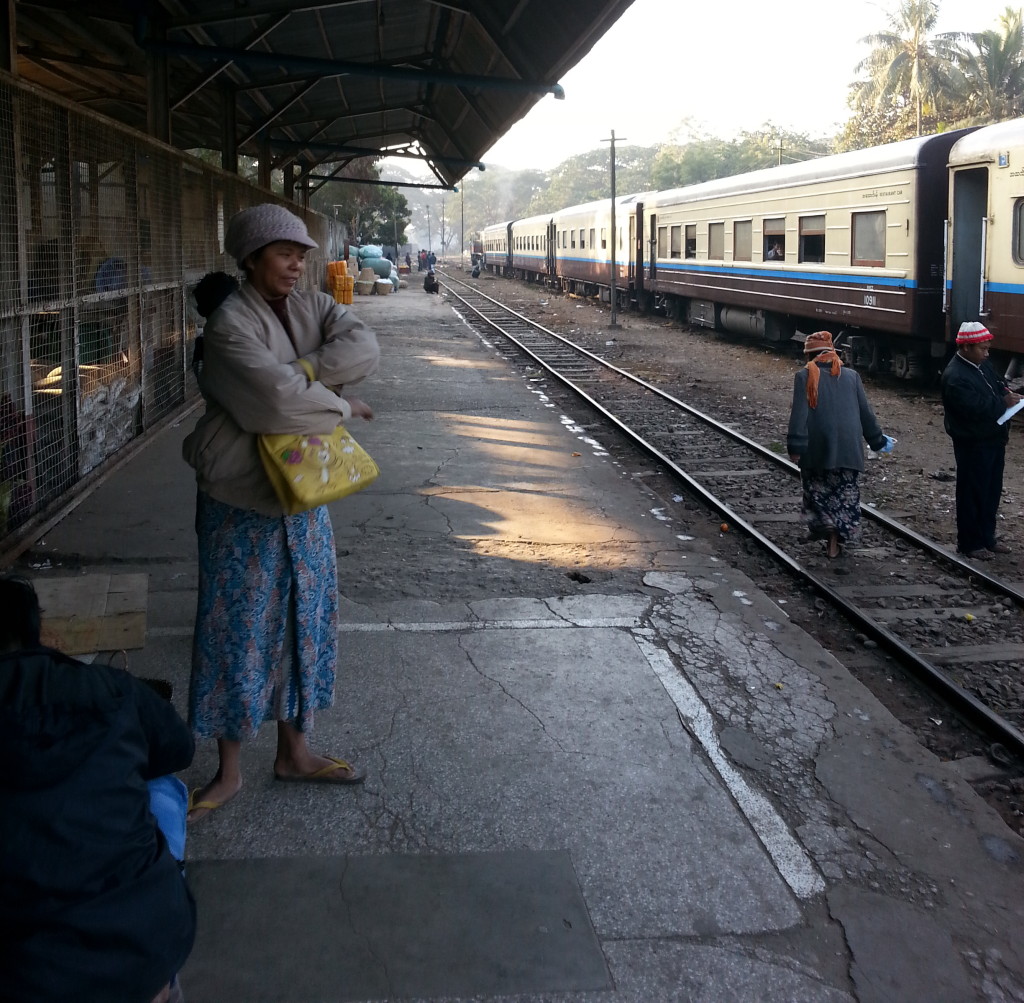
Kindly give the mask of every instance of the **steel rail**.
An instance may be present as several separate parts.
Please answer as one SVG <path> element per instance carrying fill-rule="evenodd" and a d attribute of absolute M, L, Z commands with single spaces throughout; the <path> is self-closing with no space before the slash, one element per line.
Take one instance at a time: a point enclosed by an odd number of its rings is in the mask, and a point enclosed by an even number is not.
<path fill-rule="evenodd" d="M 623 433 L 631 441 L 664 466 L 712 509 L 740 529 L 800 579 L 804 580 L 886 650 L 895 656 L 932 690 L 940 695 L 957 713 L 1000 741 L 1019 755 L 1024 756 L 1024 733 L 951 679 L 863 610 L 836 591 L 784 551 L 652 444 L 597 401 L 568 377 L 562 374 L 494 320 L 486 316 L 449 284 L 449 292 L 485 324 L 514 345 Z M 654 392 L 764 455 L 781 459 L 771 451 L 636 377 L 617 368 L 599 357 L 474 289 L 474 294 L 481 296 L 532 328 L 559 341 L 596 361 L 601 365 Z M 936 549 L 929 541 L 908 529 L 911 537 L 923 541 L 932 553 L 949 559 L 948 552 Z M 1008 587 L 1007 595 L 1020 596 L 1018 591 Z M 789 460 L 785 459 L 782 465 L 798 470 Z M 974 567 L 955 561 L 973 573 Z"/>

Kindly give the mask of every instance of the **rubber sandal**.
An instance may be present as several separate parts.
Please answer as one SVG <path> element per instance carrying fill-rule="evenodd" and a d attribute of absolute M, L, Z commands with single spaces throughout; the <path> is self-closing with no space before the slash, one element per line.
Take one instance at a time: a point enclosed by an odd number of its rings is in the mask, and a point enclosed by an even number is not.
<path fill-rule="evenodd" d="M 345 760 L 332 757 L 325 757 L 331 761 L 331 765 L 309 774 L 289 776 L 274 774 L 276 780 L 284 782 L 298 782 L 352 785 L 363 783 L 366 778 L 366 770 L 357 768 Z M 337 776 L 339 770 L 351 770 L 351 776 Z"/>

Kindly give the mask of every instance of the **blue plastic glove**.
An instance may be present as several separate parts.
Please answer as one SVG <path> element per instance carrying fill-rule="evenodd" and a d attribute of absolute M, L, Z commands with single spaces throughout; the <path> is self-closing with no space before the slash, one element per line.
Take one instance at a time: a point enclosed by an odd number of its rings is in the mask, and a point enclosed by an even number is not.
<path fill-rule="evenodd" d="M 886 435 L 885 437 L 886 441 L 885 445 L 878 450 L 879 453 L 891 453 L 897 441 L 896 438 Z"/>

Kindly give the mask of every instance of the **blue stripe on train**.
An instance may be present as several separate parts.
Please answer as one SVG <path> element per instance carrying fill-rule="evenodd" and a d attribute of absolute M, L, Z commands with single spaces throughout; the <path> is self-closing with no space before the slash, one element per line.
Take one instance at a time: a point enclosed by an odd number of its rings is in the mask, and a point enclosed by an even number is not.
<path fill-rule="evenodd" d="M 729 276 L 746 276 L 758 278 L 770 278 L 795 279 L 809 281 L 824 281 L 871 287 L 888 287 L 906 289 L 915 289 L 919 287 L 916 280 L 905 278 L 864 275 L 850 275 L 841 273 L 796 271 L 790 269 L 733 267 L 667 264 L 663 262 L 657 265 L 657 273 L 671 272 L 675 273 L 706 274 Z M 590 264 L 605 264 L 594 259 L 559 255 L 555 262 L 576 262 Z M 626 261 L 620 261 L 619 266 L 624 268 Z"/>

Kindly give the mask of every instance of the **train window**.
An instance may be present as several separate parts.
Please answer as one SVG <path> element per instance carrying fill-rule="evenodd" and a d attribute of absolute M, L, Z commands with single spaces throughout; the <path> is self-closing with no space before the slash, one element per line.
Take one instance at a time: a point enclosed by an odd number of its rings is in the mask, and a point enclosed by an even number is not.
<path fill-rule="evenodd" d="M 595 229 L 590 227 L 589 236 L 589 245 L 592 249 L 596 247 L 595 240 Z"/>
<path fill-rule="evenodd" d="M 724 235 L 725 225 L 723 221 L 716 223 L 710 223 L 708 227 L 708 258 L 712 260 L 724 260 Z"/>
<path fill-rule="evenodd" d="M 784 217 L 778 218 L 764 219 L 762 228 L 764 237 L 763 260 L 784 260 L 785 256 L 786 228 L 786 221 Z"/>
<path fill-rule="evenodd" d="M 586 249 L 586 232 L 582 227 L 579 232 L 579 245 L 581 249 Z"/>
<path fill-rule="evenodd" d="M 677 259 L 681 257 L 681 225 L 673 225 L 670 229 L 670 258 Z"/>
<path fill-rule="evenodd" d="M 685 257 L 688 259 L 695 259 L 697 254 L 696 224 L 688 224 L 685 228 Z"/>
<path fill-rule="evenodd" d="M 572 228 L 569 232 L 570 238 L 570 247 L 575 250 L 576 247 L 576 230 Z"/>
<path fill-rule="evenodd" d="M 799 218 L 799 262 L 823 263 L 825 259 L 825 215 L 817 215 Z"/>
<path fill-rule="evenodd" d="M 733 260 L 740 261 L 752 261 L 752 220 L 734 221 L 733 246 Z"/>
<path fill-rule="evenodd" d="M 607 229 L 602 226 L 600 235 L 601 245 L 601 249 L 607 249 Z"/>
<path fill-rule="evenodd" d="M 659 226 L 657 230 L 657 258 L 661 259 L 668 257 L 668 228 L 665 226 Z"/>

